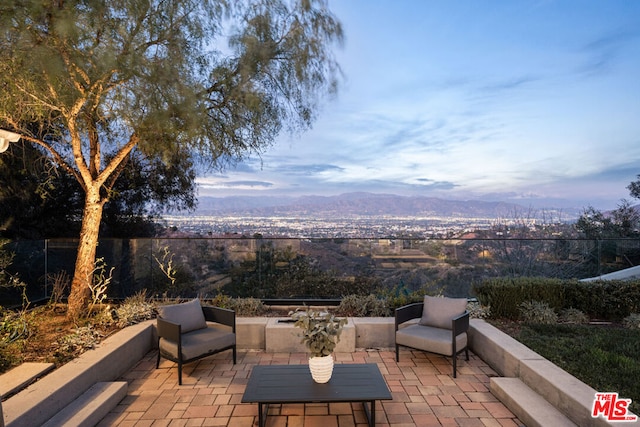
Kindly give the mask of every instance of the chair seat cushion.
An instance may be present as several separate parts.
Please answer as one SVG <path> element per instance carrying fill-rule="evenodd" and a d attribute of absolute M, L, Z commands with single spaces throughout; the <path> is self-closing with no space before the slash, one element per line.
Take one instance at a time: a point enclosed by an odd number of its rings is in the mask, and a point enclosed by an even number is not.
<path fill-rule="evenodd" d="M 207 328 L 194 330 L 188 333 L 182 333 L 182 352 L 184 361 L 200 357 L 207 354 L 212 354 L 220 350 L 234 345 L 236 338 L 235 333 L 227 331 L 212 325 L 205 327 Z M 161 338 L 159 342 L 160 350 L 164 353 L 169 355 L 175 359 L 178 359 L 178 347 L 177 343 Z"/>
<path fill-rule="evenodd" d="M 438 328 L 416 324 L 412 324 L 401 328 L 396 333 L 396 343 L 400 345 L 447 356 L 453 356 L 452 339 L 452 331 L 449 329 Z M 456 348 L 458 352 L 467 346 L 467 335 L 466 332 L 456 336 Z"/>

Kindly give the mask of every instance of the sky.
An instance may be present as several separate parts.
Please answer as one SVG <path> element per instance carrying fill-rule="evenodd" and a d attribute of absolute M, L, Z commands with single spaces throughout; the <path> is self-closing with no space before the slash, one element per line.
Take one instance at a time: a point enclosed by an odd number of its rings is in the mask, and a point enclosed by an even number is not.
<path fill-rule="evenodd" d="M 626 186 L 640 175 L 640 1 L 628 0 L 519 0 L 515 1 L 497 0 L 329 0 L 329 6 L 344 26 L 345 44 L 335 52 L 345 77 L 337 97 L 323 101 L 312 129 L 296 136 L 284 134 L 260 156 L 254 156 L 233 168 L 198 178 L 199 196 L 267 196 L 332 195 L 364 191 L 368 192 L 465 200 L 509 201 L 536 207 L 578 207 L 615 208 L 623 198 L 630 199 Z"/>

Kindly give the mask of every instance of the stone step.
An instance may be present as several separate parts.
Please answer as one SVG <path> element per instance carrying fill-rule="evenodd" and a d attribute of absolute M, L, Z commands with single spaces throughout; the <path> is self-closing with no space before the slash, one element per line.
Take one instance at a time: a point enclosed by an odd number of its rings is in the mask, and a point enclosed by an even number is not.
<path fill-rule="evenodd" d="M 549 401 L 553 403 L 555 407 L 577 424 L 584 427 L 602 427 L 620 425 L 620 423 L 608 421 L 603 417 L 593 418 L 591 413 L 596 390 L 581 381 L 546 359 L 538 360 L 523 360 L 520 369 L 520 379 L 534 391 Z M 627 421 L 626 425 L 634 424 Z"/>
<path fill-rule="evenodd" d="M 49 363 L 26 362 L 0 375 L 0 397 L 4 400 L 25 388 L 30 384 L 47 374 L 55 368 L 55 364 Z"/>
<path fill-rule="evenodd" d="M 98 424 L 127 394 L 127 382 L 123 381 L 116 382 L 101 382 L 97 383 L 69 404 L 43 425 L 43 427 L 92 427 Z"/>
<path fill-rule="evenodd" d="M 490 378 L 490 391 L 528 427 L 574 427 L 577 425 L 541 396 L 530 388 L 518 378 L 498 377 Z"/>

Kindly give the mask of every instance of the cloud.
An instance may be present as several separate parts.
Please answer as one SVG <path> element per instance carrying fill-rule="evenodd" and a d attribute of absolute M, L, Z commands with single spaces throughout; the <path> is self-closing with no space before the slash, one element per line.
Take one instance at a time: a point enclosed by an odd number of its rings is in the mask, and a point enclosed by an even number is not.
<path fill-rule="evenodd" d="M 453 182 L 447 181 L 437 181 L 425 178 L 418 178 L 416 181 L 418 182 L 420 187 L 427 189 L 434 190 L 451 190 L 459 186 Z"/>
<path fill-rule="evenodd" d="M 625 45 L 635 40 L 640 34 L 636 31 L 631 31 L 620 29 L 598 37 L 587 43 L 583 48 L 587 51 L 592 51 L 599 52 L 605 50 L 616 50 L 621 46 Z"/>
<path fill-rule="evenodd" d="M 634 42 L 640 35 L 637 31 L 631 31 L 620 29 L 594 39 L 584 45 L 582 51 L 587 57 L 586 62 L 578 69 L 579 73 L 590 76 L 594 76 L 609 73 L 612 69 L 614 64 L 621 55 L 623 50 Z"/>
<path fill-rule="evenodd" d="M 333 191 L 350 192 L 392 193 L 402 195 L 418 195 L 444 196 L 457 187 L 456 183 L 445 181 L 439 181 L 423 178 L 400 180 L 370 178 L 357 181 L 353 181 L 331 182 L 331 188 Z"/>
<path fill-rule="evenodd" d="M 272 182 L 253 180 L 236 180 L 228 181 L 211 178 L 201 178 L 196 180 L 198 187 L 203 190 L 222 189 L 265 189 L 273 187 L 274 184 Z"/>
<path fill-rule="evenodd" d="M 623 182 L 628 181 L 626 185 L 631 182 L 636 180 L 637 175 L 640 174 L 640 161 L 623 164 L 616 164 L 591 174 L 582 177 L 582 179 L 591 182 Z"/>
<path fill-rule="evenodd" d="M 440 151 L 445 147 L 446 143 L 442 138 L 443 134 L 450 134 L 451 130 L 450 125 L 444 117 L 431 117 L 429 118 L 422 118 L 402 120 L 397 120 L 388 126 L 388 128 L 380 131 L 378 137 L 379 144 L 382 151 L 376 151 L 377 156 L 381 152 L 386 152 L 388 157 L 392 157 L 397 153 L 407 150 L 412 150 L 419 149 L 422 151 Z"/>
<path fill-rule="evenodd" d="M 530 75 L 526 75 L 522 76 L 518 76 L 494 81 L 480 87 L 479 90 L 483 92 L 487 92 L 495 94 L 497 92 L 509 91 L 521 88 L 535 82 L 539 81 L 541 78 L 536 76 Z"/>
<path fill-rule="evenodd" d="M 310 176 L 320 174 L 326 172 L 339 172 L 343 170 L 343 168 L 335 165 L 329 164 L 289 164 L 285 165 L 280 165 L 275 168 L 276 171 L 287 175 L 296 176 L 302 175 L 303 176 Z"/>
<path fill-rule="evenodd" d="M 240 163 L 234 165 L 233 170 L 236 173 L 252 173 L 256 172 L 260 170 L 260 167 L 256 167 L 256 163 L 262 163 L 259 161 L 253 160 L 255 161 L 248 161 Z"/>

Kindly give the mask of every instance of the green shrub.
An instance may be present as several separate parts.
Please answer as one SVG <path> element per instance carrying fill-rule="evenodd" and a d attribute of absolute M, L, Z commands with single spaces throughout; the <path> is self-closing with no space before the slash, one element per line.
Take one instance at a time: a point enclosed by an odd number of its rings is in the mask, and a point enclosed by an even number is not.
<path fill-rule="evenodd" d="M 467 311 L 469 312 L 470 318 L 484 319 L 490 317 L 491 311 L 490 307 L 484 306 L 479 303 L 480 302 L 474 301 L 469 301 L 467 304 Z"/>
<path fill-rule="evenodd" d="M 252 297 L 232 297 L 220 291 L 214 298 L 206 300 L 206 304 L 235 311 L 237 316 L 251 317 L 252 316 L 260 316 L 264 314 L 269 310 L 267 308 L 263 303 L 261 299 Z"/>
<path fill-rule="evenodd" d="M 26 310 L 23 310 L 16 312 L 9 310 L 3 310 L 0 306 L 0 341 L 8 343 L 21 339 L 27 339 L 31 334 L 32 330 L 30 319 Z"/>
<path fill-rule="evenodd" d="M 554 324 L 558 322 L 558 317 L 556 313 L 547 303 L 539 301 L 528 301 L 520 304 L 521 319 L 526 323 L 541 324 Z"/>
<path fill-rule="evenodd" d="M 55 357 L 58 363 L 63 363 L 75 358 L 87 350 L 92 349 L 98 344 L 103 336 L 100 332 L 96 330 L 90 325 L 87 326 L 79 327 L 74 332 L 63 337 L 55 343 L 53 344 L 55 348 Z"/>
<path fill-rule="evenodd" d="M 336 314 L 341 316 L 360 317 L 386 317 L 390 315 L 390 312 L 386 304 L 386 300 L 381 299 L 374 295 L 363 296 L 357 295 L 349 295 L 342 298 L 341 302 L 336 309 Z"/>
<path fill-rule="evenodd" d="M 208 301 L 210 302 L 208 303 L 214 306 L 222 308 L 233 309 L 234 302 L 233 298 L 221 292 L 215 296 L 215 297 Z"/>
<path fill-rule="evenodd" d="M 248 317 L 253 316 L 259 316 L 265 313 L 267 310 L 261 300 L 256 298 L 252 298 L 237 298 L 229 300 L 228 308 L 233 309 L 236 313 L 236 315 Z"/>
<path fill-rule="evenodd" d="M 593 318 L 617 321 L 623 319 L 631 314 L 640 312 L 640 280 L 632 281 L 594 281 L 590 282 L 568 281 L 565 284 L 565 307 L 574 307 L 582 311 Z"/>
<path fill-rule="evenodd" d="M 573 308 L 563 309 L 560 315 L 560 320 L 562 323 L 575 324 L 585 324 L 589 322 L 588 316 L 581 311 L 577 309 Z"/>
<path fill-rule="evenodd" d="M 405 286 L 397 286 L 392 289 L 379 292 L 378 297 L 385 300 L 390 313 L 394 313 L 395 309 L 411 303 L 422 302 L 425 295 L 429 295 L 436 296 L 435 286 L 432 284 L 427 284 L 416 290 L 410 290 Z"/>
<path fill-rule="evenodd" d="M 4 373 L 16 364 L 15 351 L 11 347 L 11 346 L 4 342 L 0 340 L 0 373 Z"/>
<path fill-rule="evenodd" d="M 488 279 L 479 284 L 473 285 L 473 291 L 482 305 L 491 307 L 491 317 L 496 318 L 505 318 L 515 320 L 519 318 L 520 313 L 519 309 L 522 303 L 528 301 L 543 301 L 556 310 L 564 309 L 564 289 L 565 281 L 558 279 L 527 277 L 521 278 L 498 278 Z"/>
<path fill-rule="evenodd" d="M 640 314 L 636 313 L 633 313 L 623 319 L 623 325 L 625 328 L 632 329 L 640 329 Z"/>
<path fill-rule="evenodd" d="M 122 328 L 131 325 L 153 318 L 157 315 L 157 310 L 154 304 L 147 300 L 145 291 L 141 291 L 125 299 L 123 303 L 116 308 L 113 316 L 118 326 Z"/>
<path fill-rule="evenodd" d="M 504 318 L 518 320 L 520 305 L 526 301 L 543 301 L 558 312 L 564 309 L 573 308 L 584 313 L 590 318 L 618 321 L 633 313 L 640 313 L 640 280 L 630 281 L 603 281 L 581 282 L 575 279 L 567 280 L 548 278 L 500 278 L 488 279 L 473 286 L 473 291 L 482 305 L 490 306 L 492 318 Z"/>

